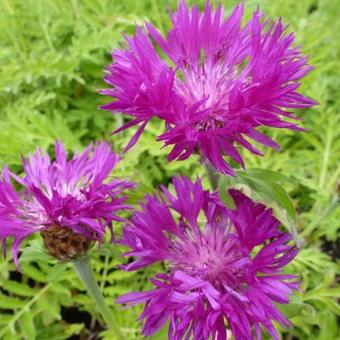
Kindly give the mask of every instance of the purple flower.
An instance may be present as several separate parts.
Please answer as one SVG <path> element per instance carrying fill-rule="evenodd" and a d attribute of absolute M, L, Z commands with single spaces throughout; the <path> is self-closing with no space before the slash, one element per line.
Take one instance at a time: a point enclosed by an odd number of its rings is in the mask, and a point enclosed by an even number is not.
<path fill-rule="evenodd" d="M 244 166 L 243 160 L 236 146 L 244 147 L 258 156 L 262 153 L 250 143 L 249 139 L 275 149 L 279 148 L 278 144 L 256 129 L 263 126 L 296 130 L 304 130 L 287 119 L 298 119 L 291 111 L 295 109 L 311 107 L 317 103 L 296 92 L 300 85 L 300 79 L 313 68 L 307 64 L 307 58 L 301 54 L 299 48 L 294 46 L 294 33 L 288 33 L 280 20 L 273 22 L 267 19 L 257 10 L 246 24 L 242 25 L 243 15 L 243 4 L 236 6 L 229 18 L 225 20 L 221 5 L 214 11 L 208 1 L 202 14 L 195 5 L 191 10 L 182 0 L 176 13 L 171 16 L 173 27 L 165 38 L 150 24 L 146 24 L 146 31 L 139 27 L 134 38 L 126 37 L 127 49 L 113 51 L 113 63 L 108 67 L 105 80 L 112 88 L 100 91 L 101 93 L 115 98 L 114 102 L 101 106 L 102 109 L 110 110 L 114 113 L 122 112 L 132 117 L 130 121 L 114 132 L 116 133 L 135 125 L 141 125 L 127 146 L 126 150 L 135 144 L 148 122 L 155 116 L 165 121 L 166 131 L 157 138 L 166 145 L 174 145 L 168 156 L 169 161 L 176 159 L 181 160 L 187 159 L 192 153 L 198 152 L 220 172 L 233 175 L 233 170 L 223 156 L 227 156 Z M 150 36 L 167 58 L 162 60 L 150 40 Z"/>
<path fill-rule="evenodd" d="M 5 167 L 2 172 L 0 179 L 0 237 L 4 254 L 6 250 L 6 238 L 15 238 L 12 247 L 13 258 L 18 267 L 18 251 L 20 243 L 31 234 L 38 232 L 43 236 L 45 245 L 50 254 L 61 260 L 65 260 L 83 255 L 94 241 L 102 242 L 107 228 L 112 231 L 112 222 L 121 220 L 116 213 L 129 207 L 124 203 L 126 197 L 120 195 L 123 190 L 130 188 L 132 184 L 127 181 L 109 178 L 110 173 L 120 159 L 111 149 L 110 144 L 102 143 L 95 146 L 90 145 L 83 153 L 73 156 L 72 160 L 67 160 L 67 155 L 61 143 L 57 142 L 55 146 L 56 161 L 51 162 L 48 154 L 43 155 L 39 148 L 34 154 L 23 160 L 24 176 L 20 177 L 13 174 Z M 17 193 L 11 182 L 11 176 L 23 189 L 22 193 Z"/>
<path fill-rule="evenodd" d="M 175 195 L 163 187 L 161 196 L 147 196 L 139 211 L 135 212 L 130 221 L 124 228 L 122 243 L 132 249 L 124 255 L 136 257 L 133 261 L 125 266 L 124 270 L 136 270 L 158 262 L 164 261 L 166 268 L 165 273 L 157 274 L 151 281 L 155 288 L 146 292 L 132 292 L 119 298 L 118 303 L 130 305 L 146 303 L 140 318 L 143 322 L 143 336 L 150 336 L 158 330 L 169 320 L 169 339 L 209 339 L 227 339 L 226 324 L 236 339 L 261 339 L 261 329 L 266 329 L 275 340 L 279 338 L 272 322 L 276 321 L 287 327 L 289 323 L 276 307 L 276 303 L 287 304 L 289 295 L 299 287 L 294 275 L 282 274 L 282 268 L 292 260 L 297 253 L 297 248 L 289 244 L 293 236 L 280 230 L 278 221 L 264 205 L 254 202 L 243 194 L 235 190 L 229 190 L 236 204 L 236 210 L 227 209 L 222 203 L 217 194 L 204 191 L 199 180 L 193 183 L 185 177 L 173 179 Z"/>

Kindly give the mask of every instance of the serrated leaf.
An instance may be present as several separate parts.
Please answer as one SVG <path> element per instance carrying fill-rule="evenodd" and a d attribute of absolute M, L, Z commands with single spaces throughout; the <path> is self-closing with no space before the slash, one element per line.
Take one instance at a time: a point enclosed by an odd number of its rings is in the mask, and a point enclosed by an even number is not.
<path fill-rule="evenodd" d="M 2 280 L 1 283 L 2 288 L 11 293 L 20 296 L 29 297 L 33 296 L 37 293 L 37 289 L 32 288 L 26 284 L 18 282 L 11 280 Z"/>
<path fill-rule="evenodd" d="M 17 298 L 6 296 L 2 294 L 0 294 L 0 308 L 12 310 L 16 310 L 15 309 L 24 307 L 26 304 L 26 302 L 21 300 Z"/>
<path fill-rule="evenodd" d="M 59 320 L 61 319 L 60 310 L 61 307 L 55 297 L 52 297 L 45 294 L 37 301 L 37 304 L 40 309 L 43 313 L 42 314 L 43 319 L 45 324 L 49 324 L 51 322 L 55 320 Z"/>
<path fill-rule="evenodd" d="M 48 281 L 46 275 L 36 267 L 31 264 L 25 263 L 22 264 L 22 269 L 25 274 L 26 275 L 31 278 L 38 282 L 41 282 L 48 283 Z"/>
<path fill-rule="evenodd" d="M 36 330 L 35 330 L 33 314 L 31 312 L 27 311 L 28 312 L 23 313 L 21 320 L 22 328 L 25 334 L 27 340 L 35 340 L 36 338 Z"/>

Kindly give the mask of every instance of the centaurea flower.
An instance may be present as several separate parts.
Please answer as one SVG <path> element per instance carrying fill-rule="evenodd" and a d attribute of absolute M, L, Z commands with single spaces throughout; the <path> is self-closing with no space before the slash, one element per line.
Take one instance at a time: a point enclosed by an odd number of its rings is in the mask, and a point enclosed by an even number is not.
<path fill-rule="evenodd" d="M 158 262 L 163 262 L 166 268 L 164 273 L 160 273 L 150 279 L 155 288 L 146 292 L 131 292 L 119 298 L 118 302 L 129 306 L 142 303 L 146 305 L 140 317 L 143 322 L 142 334 L 150 337 L 169 320 L 169 339 L 227 339 L 227 327 L 237 339 L 261 339 L 261 329 L 266 329 L 274 339 L 278 339 L 278 335 L 273 324 L 273 320 L 287 327 L 290 323 L 277 308 L 276 304 L 288 304 L 291 292 L 299 287 L 295 276 L 283 274 L 282 269 L 297 255 L 297 248 L 290 244 L 292 235 L 279 229 L 280 223 L 264 205 L 253 201 L 242 193 L 233 189 L 229 190 L 237 209 L 232 210 L 224 206 L 217 194 L 203 190 L 200 180 L 193 183 L 185 177 L 180 177 L 173 180 L 174 194 L 163 186 L 161 195 L 146 196 L 145 202 L 141 204 L 141 210 L 134 213 L 129 223 L 125 225 L 121 242 L 130 249 L 125 255 L 135 259 L 124 266 L 124 270 L 137 270 Z"/>
<path fill-rule="evenodd" d="M 0 237 L 4 254 L 6 250 L 6 238 L 14 238 L 12 252 L 15 263 L 19 267 L 18 258 L 19 244 L 33 233 L 41 233 L 48 252 L 60 260 L 67 260 L 83 256 L 94 241 L 102 242 L 107 229 L 112 231 L 112 221 L 122 221 L 117 213 L 123 209 L 129 208 L 124 202 L 127 197 L 121 195 L 122 191 L 134 186 L 127 181 L 108 177 L 120 158 L 111 149 L 110 145 L 106 143 L 99 143 L 94 148 L 91 144 L 80 154 L 75 154 L 71 160 L 67 160 L 67 154 L 62 144 L 58 141 L 55 146 L 55 161 L 51 161 L 48 154 L 42 154 L 40 148 L 27 159 L 23 159 L 24 176 L 20 177 L 11 173 L 6 166 L 2 171 L 0 179 Z M 12 183 L 11 179 L 15 180 L 23 189 L 18 193 Z"/>
<path fill-rule="evenodd" d="M 209 162 L 220 172 L 233 176 L 234 172 L 230 164 L 225 160 L 225 155 L 244 166 L 244 162 L 237 146 L 245 148 L 257 155 L 263 154 L 251 144 L 250 140 L 278 150 L 278 144 L 257 129 L 261 127 L 288 128 L 294 130 L 304 130 L 290 120 L 299 118 L 292 113 L 292 109 L 301 109 L 313 106 L 317 103 L 297 92 L 301 79 L 312 69 L 306 58 L 294 44 L 294 33 L 287 33 L 287 27 L 283 25 L 281 19 L 275 22 L 264 18 L 263 14 L 257 9 L 248 23 L 242 24 L 244 7 L 242 3 L 236 6 L 229 18 L 225 19 L 221 5 L 214 11 L 208 1 L 202 14 L 196 6 L 189 9 L 185 1 L 181 1 L 175 14 L 171 15 L 173 27 L 164 38 L 149 22 L 144 28 L 138 28 L 134 37 L 126 37 L 127 49 L 117 49 L 112 54 L 113 62 L 107 69 L 107 73 L 104 79 L 111 88 L 100 91 L 116 100 L 100 107 L 115 113 L 121 112 L 133 118 L 114 133 L 139 124 L 138 130 L 127 145 L 126 150 L 135 144 L 149 121 L 155 116 L 165 122 L 166 130 L 158 136 L 158 141 L 163 141 L 165 146 L 172 145 L 172 150 L 167 157 L 169 161 L 186 159 L 195 152 L 199 152 L 205 161 Z M 154 46 L 153 41 L 166 57 L 162 59 Z"/>

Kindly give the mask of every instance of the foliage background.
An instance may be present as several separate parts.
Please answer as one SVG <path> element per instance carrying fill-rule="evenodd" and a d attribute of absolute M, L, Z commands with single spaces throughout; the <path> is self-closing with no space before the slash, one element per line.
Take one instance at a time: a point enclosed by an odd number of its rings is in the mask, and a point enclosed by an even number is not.
<path fill-rule="evenodd" d="M 111 131 L 121 124 L 122 117 L 99 111 L 96 107 L 107 100 L 95 92 L 105 86 L 102 80 L 103 70 L 110 61 L 110 51 L 123 43 L 122 33 L 133 33 L 135 26 L 145 20 L 151 21 L 164 31 L 169 25 L 168 6 L 175 7 L 176 0 L 0 0 L 0 167 L 7 163 L 12 170 L 20 173 L 20 154 L 26 155 L 39 145 L 53 153 L 51 147 L 55 139 L 62 139 L 69 150 L 80 150 L 91 141 L 109 138 Z M 282 130 L 275 133 L 283 151 L 279 152 L 265 151 L 265 158 L 255 158 L 246 154 L 248 168 L 256 167 L 278 171 L 296 179 L 300 183 L 286 186 L 294 200 L 298 215 L 298 228 L 305 240 L 300 253 L 288 270 L 300 276 L 303 290 L 294 299 L 294 304 L 285 310 L 293 324 L 293 328 L 282 332 L 284 339 L 314 339 L 327 340 L 340 338 L 338 322 L 340 313 L 339 300 L 340 211 L 339 206 L 340 178 L 340 57 L 339 30 L 340 5 L 337 0 L 247 0 L 247 15 L 259 5 L 265 13 L 276 18 L 280 15 L 296 34 L 298 43 L 303 45 L 303 51 L 308 54 L 315 69 L 303 82 L 303 92 L 321 103 L 317 107 L 300 113 L 309 132 L 297 134 Z M 69 265 L 59 265 L 43 252 L 40 236 L 36 236 L 27 241 L 21 258 L 23 274 L 17 273 L 10 259 L 0 261 L 0 339 L 93 339 L 98 338 L 115 339 L 101 325 L 101 321 L 93 309 L 89 298 Z M 115 176 L 127 176 L 141 184 L 131 201 L 139 199 L 143 192 L 150 191 L 160 183 L 168 183 L 172 175 L 179 172 L 194 177 L 202 171 L 197 169 L 198 160 L 192 158 L 186 162 L 168 164 L 165 160 L 165 153 L 154 140 L 159 127 L 155 121 L 148 128 L 142 139 L 120 164 Z M 92 262 L 99 282 L 116 318 L 120 321 L 126 339 L 140 339 L 140 326 L 136 319 L 139 312 L 138 308 L 123 311 L 113 303 L 118 295 L 132 289 L 146 289 L 149 272 L 127 273 L 116 270 L 115 266 L 122 261 L 118 247 L 105 246 L 101 249 L 92 249 Z M 120 150 L 128 138 L 128 133 L 111 138 L 115 149 Z M 236 0 L 223 0 L 224 7 L 229 13 Z M 154 339 L 167 339 L 165 331 L 158 334 Z M 202 6 L 204 1 L 194 1 Z"/>

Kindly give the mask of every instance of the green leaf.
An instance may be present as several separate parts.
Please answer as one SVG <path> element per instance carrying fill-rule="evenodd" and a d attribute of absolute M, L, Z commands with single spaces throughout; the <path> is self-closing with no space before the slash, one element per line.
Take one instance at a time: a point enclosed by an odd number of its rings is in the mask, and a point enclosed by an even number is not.
<path fill-rule="evenodd" d="M 338 323 L 336 315 L 333 313 L 328 309 L 326 309 L 322 314 L 324 321 L 323 328 L 322 326 L 319 334 L 318 339 L 319 340 L 324 340 L 335 339 L 339 336 L 338 329 Z"/>
<path fill-rule="evenodd" d="M 31 264 L 25 263 L 22 264 L 22 269 L 25 274 L 26 275 L 34 280 L 39 282 L 48 283 L 48 278 L 47 280 L 46 274 L 39 270 L 38 268 Z"/>
<path fill-rule="evenodd" d="M 58 263 L 55 265 L 48 271 L 47 278 L 50 281 L 59 281 L 62 275 L 67 269 L 69 265 L 68 263 Z"/>
<path fill-rule="evenodd" d="M 24 307 L 26 304 L 26 302 L 22 300 L 13 297 L 9 297 L 2 294 L 0 294 L 0 308 L 7 309 L 15 310 L 15 309 Z"/>
<path fill-rule="evenodd" d="M 52 257 L 47 254 L 45 249 L 41 240 L 35 239 L 30 241 L 29 246 L 25 247 L 22 252 L 22 254 L 20 258 L 20 262 L 22 263 L 35 261 L 39 259 L 39 261 L 50 262 L 52 258 Z"/>
<path fill-rule="evenodd" d="M 27 338 L 25 339 L 30 340 L 35 340 L 36 338 L 36 332 L 34 324 L 34 319 L 33 315 L 30 311 L 26 311 L 28 312 L 23 313 L 21 320 L 23 331 L 24 331 Z"/>
<path fill-rule="evenodd" d="M 218 190 L 219 196 L 222 201 L 227 207 L 231 209 L 235 209 L 236 207 L 235 203 L 232 197 L 229 193 L 228 189 L 230 186 L 230 179 L 227 177 L 221 177 L 219 181 Z"/>
<path fill-rule="evenodd" d="M 2 325 L 6 325 L 12 320 L 13 316 L 14 315 L 2 313 L 0 319 L 0 330 Z"/>
<path fill-rule="evenodd" d="M 52 297 L 47 295 L 43 295 L 37 302 L 37 305 L 43 313 L 42 315 L 44 323 L 48 324 L 54 320 L 60 320 L 61 318 L 60 309 L 61 307 L 58 302 L 57 297 Z"/>
<path fill-rule="evenodd" d="M 11 280 L 3 280 L 1 283 L 2 288 L 11 293 L 19 296 L 30 297 L 34 296 L 38 291 L 36 289 L 32 288 L 26 284 L 18 282 Z"/>
<path fill-rule="evenodd" d="M 229 206 L 230 204 L 230 198 L 225 193 L 227 192 L 226 187 L 238 189 L 255 201 L 262 203 L 273 209 L 273 214 L 292 234 L 297 244 L 299 245 L 303 242 L 297 233 L 297 224 L 294 205 L 289 196 L 280 183 L 282 182 L 295 183 L 293 180 L 279 173 L 271 171 L 259 169 L 251 169 L 247 171 L 242 171 L 238 170 L 236 177 L 226 179 L 222 178 L 219 188 L 219 192 L 225 203 Z"/>
<path fill-rule="evenodd" d="M 308 304 L 300 302 L 301 303 L 294 302 L 290 302 L 292 303 L 284 304 L 278 304 L 277 306 L 282 313 L 288 318 L 286 319 L 290 319 L 296 316 L 301 315 L 301 313 L 304 313 L 312 317 L 315 315 L 315 308 Z"/>
<path fill-rule="evenodd" d="M 259 179 L 265 181 L 276 182 L 285 183 L 289 183 L 294 185 L 298 185 L 299 183 L 297 180 L 291 177 L 284 175 L 281 173 L 265 169 L 253 168 L 250 169 L 245 172 L 251 177 Z M 243 173 L 243 171 L 239 170 L 235 170 L 238 175 Z"/>

